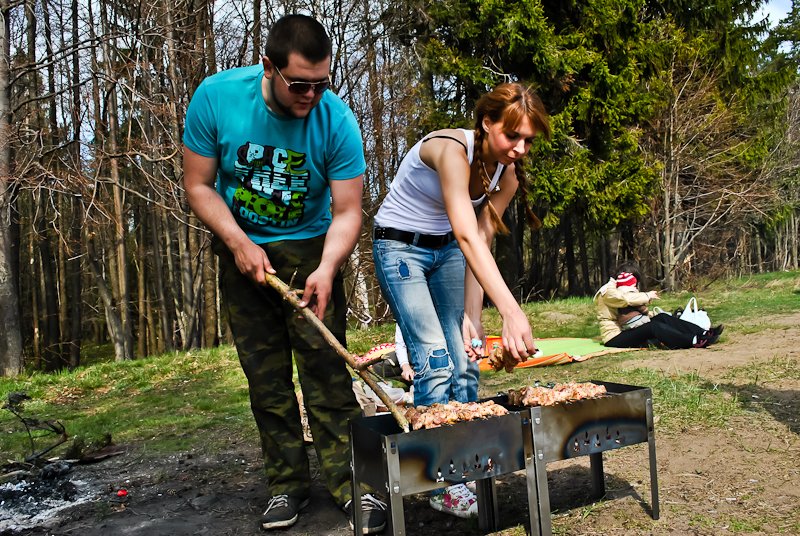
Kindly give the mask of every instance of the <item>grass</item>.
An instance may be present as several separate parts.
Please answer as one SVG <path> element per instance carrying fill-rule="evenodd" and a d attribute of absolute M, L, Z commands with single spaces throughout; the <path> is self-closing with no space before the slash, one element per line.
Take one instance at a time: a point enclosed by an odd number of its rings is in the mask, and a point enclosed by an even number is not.
<path fill-rule="evenodd" d="M 23 415 L 41 420 L 55 420 L 65 425 L 70 437 L 91 441 L 110 433 L 115 442 L 147 441 L 149 450 L 168 451 L 185 448 L 202 436 L 203 429 L 230 428 L 231 433 L 244 435 L 244 428 L 253 428 L 246 383 L 233 348 L 225 347 L 188 353 L 177 353 L 122 363 L 108 362 L 50 375 L 38 374 L 0 381 L 0 396 L 5 400 L 10 392 L 25 392 L 33 399 L 25 403 Z M 19 420 L 9 412 L 0 413 L 0 450 L 16 460 L 29 454 L 27 434 Z M 39 449 L 53 442 L 54 438 L 42 432 L 35 433 Z"/>
<path fill-rule="evenodd" d="M 232 346 L 213 349 L 174 353 L 117 364 L 92 354 L 92 364 L 54 374 L 33 373 L 15 378 L 0 378 L 0 398 L 5 402 L 10 392 L 25 392 L 32 398 L 24 404 L 23 416 L 63 422 L 70 437 L 91 441 L 110 433 L 115 443 L 146 442 L 149 451 L 172 452 L 190 447 L 213 452 L 232 440 L 257 437 L 249 407 L 247 384 Z M 567 366 L 482 374 L 481 383 L 482 397 L 535 381 L 603 380 L 651 387 L 654 393 L 655 410 L 661 431 L 677 430 L 688 422 L 696 426 L 722 427 L 731 417 L 761 408 L 736 392 L 724 391 L 695 374 L 668 374 L 646 368 L 632 368 L 629 362 L 642 357 L 643 352 L 626 352 Z M 761 313 L 775 314 L 800 310 L 800 272 L 785 272 L 711 283 L 697 296 L 701 307 L 708 310 L 714 323 L 724 322 L 731 331 L 747 332 L 762 329 Z M 598 337 L 591 297 L 524 304 L 537 337 Z M 21 459 L 31 453 L 28 436 L 20 421 L 9 410 L 0 411 L 0 451 L 5 459 Z M 778 359 L 736 372 L 737 377 L 751 377 L 753 386 L 776 377 L 800 378 L 798 363 L 785 359 Z M 380 343 L 393 340 L 394 326 L 391 324 L 347 332 L 350 351 L 359 354 Z M 690 293 L 665 294 L 659 305 L 668 312 L 687 303 Z M 484 321 L 487 334 L 500 333 L 501 320 L 495 310 L 486 311 Z M 53 435 L 35 432 L 37 450 L 53 443 Z M 66 446 L 52 452 L 57 456 Z"/>

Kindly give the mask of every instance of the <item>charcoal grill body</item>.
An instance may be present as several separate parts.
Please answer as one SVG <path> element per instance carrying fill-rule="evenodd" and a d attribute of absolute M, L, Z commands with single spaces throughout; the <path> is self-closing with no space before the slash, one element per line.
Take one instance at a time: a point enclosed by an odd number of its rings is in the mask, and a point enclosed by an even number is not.
<path fill-rule="evenodd" d="M 524 469 L 531 452 L 529 425 L 520 412 L 512 412 L 507 415 L 403 433 L 391 415 L 382 415 L 351 420 L 350 427 L 353 485 L 355 534 L 361 534 L 362 523 L 360 499 L 363 483 L 378 491 L 385 491 L 388 497 L 390 529 L 395 536 L 405 535 L 403 496 L 442 488 L 454 484 L 477 480 L 479 525 L 482 530 L 496 530 L 498 524 L 495 477 Z"/>
<path fill-rule="evenodd" d="M 532 534 L 551 535 L 552 531 L 546 463 L 589 455 L 594 497 L 600 498 L 605 494 L 602 452 L 645 442 L 649 443 L 649 457 L 651 488 L 651 513 L 654 520 L 659 518 L 659 510 L 652 400 L 651 389 L 607 382 L 595 381 L 591 383 L 605 386 L 609 396 L 529 409 L 530 415 L 529 419 L 533 448 L 533 460 L 528 465 L 528 490 L 530 514 L 532 522 Z"/>
<path fill-rule="evenodd" d="M 388 495 L 390 532 L 397 536 L 405 535 L 403 496 L 437 489 L 453 484 L 475 480 L 477 484 L 479 527 L 486 532 L 499 529 L 495 477 L 525 469 L 528 495 L 531 534 L 552 535 L 546 463 L 589 455 L 594 495 L 600 498 L 605 492 L 602 452 L 644 442 L 649 444 L 652 518 L 658 519 L 659 511 L 651 389 L 607 382 L 593 381 L 606 387 L 609 396 L 550 406 L 526 408 L 508 407 L 506 395 L 491 400 L 510 408 L 508 415 L 404 433 L 390 414 L 350 420 L 355 535 L 362 534 L 361 504 L 362 484 Z"/>

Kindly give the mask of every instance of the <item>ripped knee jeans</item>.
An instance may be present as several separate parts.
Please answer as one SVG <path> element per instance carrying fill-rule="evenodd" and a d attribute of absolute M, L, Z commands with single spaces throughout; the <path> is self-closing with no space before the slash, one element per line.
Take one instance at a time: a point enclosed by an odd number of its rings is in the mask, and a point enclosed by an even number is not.
<path fill-rule="evenodd" d="M 391 240 L 380 239 L 373 242 L 376 275 L 384 297 L 389 305 L 400 328 L 409 353 L 409 361 L 415 372 L 414 385 L 414 405 L 427 405 L 455 400 L 465 402 L 477 400 L 479 370 L 477 364 L 469 361 L 464 350 L 461 332 L 464 309 L 464 288 L 465 260 L 455 240 L 442 248 L 425 248 Z"/>

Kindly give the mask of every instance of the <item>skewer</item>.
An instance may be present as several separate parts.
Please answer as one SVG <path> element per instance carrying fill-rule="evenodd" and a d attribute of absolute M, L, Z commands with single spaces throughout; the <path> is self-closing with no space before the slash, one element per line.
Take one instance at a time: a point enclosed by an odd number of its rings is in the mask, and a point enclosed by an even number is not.
<path fill-rule="evenodd" d="M 334 349 L 377 395 L 391 413 L 404 432 L 409 432 L 409 423 L 397 406 L 372 377 L 364 370 L 368 364 L 359 364 L 351 353 L 347 351 L 324 324 L 309 308 L 300 306 L 300 299 L 296 292 L 275 275 L 266 273 L 265 278 L 266 282 L 273 288 L 287 301 L 299 311 L 312 325 L 316 327 L 323 337 Z"/>

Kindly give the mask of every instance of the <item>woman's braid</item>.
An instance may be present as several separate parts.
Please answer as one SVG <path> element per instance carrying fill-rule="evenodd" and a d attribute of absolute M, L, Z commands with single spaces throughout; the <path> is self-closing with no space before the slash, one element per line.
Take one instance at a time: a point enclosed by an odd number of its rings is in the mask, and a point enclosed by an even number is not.
<path fill-rule="evenodd" d="M 483 147 L 483 140 L 485 136 L 485 131 L 481 128 L 475 129 L 475 139 L 473 161 L 471 168 L 471 177 L 474 177 L 476 172 L 480 176 L 486 198 L 486 205 L 492 222 L 497 232 L 504 234 L 508 234 L 509 230 L 500 217 L 494 207 L 491 201 L 489 187 L 490 189 L 491 179 L 486 171 L 481 159 Z"/>

